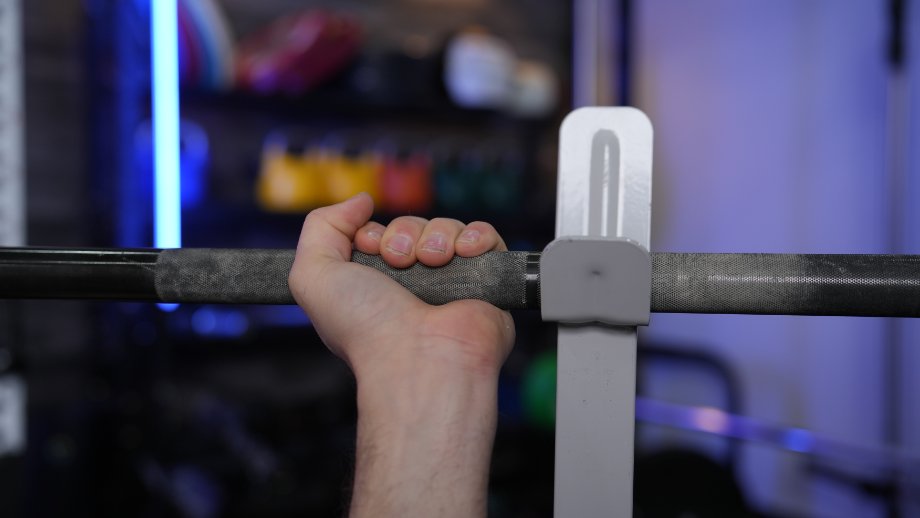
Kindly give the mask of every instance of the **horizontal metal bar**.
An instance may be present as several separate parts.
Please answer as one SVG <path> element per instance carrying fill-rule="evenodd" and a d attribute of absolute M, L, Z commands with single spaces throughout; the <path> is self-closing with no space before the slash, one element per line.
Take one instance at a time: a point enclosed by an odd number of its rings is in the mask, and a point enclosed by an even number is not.
<path fill-rule="evenodd" d="M 701 254 L 689 253 L 652 253 L 652 311 L 662 313 L 718 313 L 900 317 L 920 317 L 920 255 Z M 286 279 L 295 253 L 291 250 L 219 249 L 178 249 L 172 250 L 110 249 L 0 248 L 0 298 L 77 298 L 216 303 L 293 304 Z M 446 267 L 431 268 L 418 264 L 405 270 L 388 267 L 379 257 L 354 252 L 353 260 L 384 272 L 427 301 L 438 304 L 462 298 L 480 298 L 507 309 L 539 309 L 539 252 L 492 252 L 476 258 L 456 258 Z"/>
<path fill-rule="evenodd" d="M 159 300 L 154 288 L 156 264 L 160 251 L 155 249 L 70 249 L 48 248 L 0 248 L 0 298 L 113 299 L 151 301 Z"/>

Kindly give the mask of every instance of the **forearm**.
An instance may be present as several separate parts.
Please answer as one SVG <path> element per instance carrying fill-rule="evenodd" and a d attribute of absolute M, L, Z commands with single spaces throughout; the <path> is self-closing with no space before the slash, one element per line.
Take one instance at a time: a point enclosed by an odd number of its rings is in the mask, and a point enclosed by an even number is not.
<path fill-rule="evenodd" d="M 497 418 L 497 375 L 514 342 L 514 324 L 509 314 L 480 300 L 462 300 L 439 306 L 427 305 L 379 271 L 349 261 L 354 250 L 381 256 L 388 265 L 402 269 L 418 263 L 431 267 L 443 266 L 454 257 L 475 257 L 492 250 L 508 250 L 495 229 L 485 222 L 464 223 L 444 218 L 399 217 L 385 226 L 369 221 L 374 209 L 371 197 L 365 192 L 336 205 L 316 209 L 306 218 L 288 281 L 293 297 L 310 316 L 316 330 L 331 351 L 343 359 L 354 372 L 358 386 L 358 425 L 356 475 L 351 512 L 352 517 L 407 517 L 418 516 L 469 517 L 486 515 L 488 472 Z"/>
<path fill-rule="evenodd" d="M 410 516 L 468 517 L 485 516 L 489 467 L 497 417 L 497 374 L 486 376 L 419 363 L 396 369 L 382 368 L 372 376 L 358 377 L 358 428 L 355 484 L 351 510 L 352 518 Z M 404 373 L 399 370 L 414 370 L 411 376 Z"/>

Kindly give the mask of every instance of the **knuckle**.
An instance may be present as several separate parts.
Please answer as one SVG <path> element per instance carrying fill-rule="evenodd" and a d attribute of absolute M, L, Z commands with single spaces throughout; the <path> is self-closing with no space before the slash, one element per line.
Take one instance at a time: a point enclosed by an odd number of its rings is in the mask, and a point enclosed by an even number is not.
<path fill-rule="evenodd" d="M 495 227 L 491 224 L 487 222 L 481 221 L 474 221 L 469 225 L 477 227 L 481 231 L 488 232 L 497 233 Z"/>
<path fill-rule="evenodd" d="M 425 226 L 427 224 L 427 220 L 412 216 L 400 216 L 391 221 L 387 228 L 394 231 L 401 230 L 412 232 L 420 232 Z"/>
<path fill-rule="evenodd" d="M 461 228 L 465 225 L 460 221 L 452 218 L 438 217 L 430 220 L 430 225 L 436 226 L 440 228 L 454 228 L 459 227 Z"/>
<path fill-rule="evenodd" d="M 310 225 L 314 225 L 325 221 L 324 208 L 320 208 L 312 210 L 308 213 L 305 219 L 305 224 Z"/>

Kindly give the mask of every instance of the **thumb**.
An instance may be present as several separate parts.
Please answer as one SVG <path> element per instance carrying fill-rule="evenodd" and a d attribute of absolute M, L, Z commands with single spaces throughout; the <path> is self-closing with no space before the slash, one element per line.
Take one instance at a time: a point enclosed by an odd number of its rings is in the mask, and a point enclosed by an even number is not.
<path fill-rule="evenodd" d="M 337 204 L 313 210 L 308 215 L 303 226 L 298 244 L 296 258 L 310 257 L 318 259 L 322 258 L 340 261 L 349 261 L 352 253 L 352 242 L 358 229 L 368 222 L 372 215 L 374 206 L 371 196 L 366 193 L 360 193 L 347 200 Z"/>

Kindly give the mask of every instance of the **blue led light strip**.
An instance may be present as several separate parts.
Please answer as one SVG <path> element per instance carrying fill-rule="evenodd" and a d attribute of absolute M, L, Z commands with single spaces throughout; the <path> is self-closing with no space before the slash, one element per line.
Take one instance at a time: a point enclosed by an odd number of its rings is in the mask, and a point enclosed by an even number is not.
<path fill-rule="evenodd" d="M 154 131 L 154 246 L 158 248 L 181 248 L 181 209 L 179 135 L 178 27 L 177 0 L 150 0 L 151 12 L 151 24 L 153 125 Z M 176 308 L 175 304 L 160 304 L 161 309 L 169 311 Z"/>
<path fill-rule="evenodd" d="M 151 36 L 152 58 L 154 148 L 154 212 L 154 246 L 158 248 L 181 248 L 181 206 L 179 140 L 178 34 L 177 5 L 176 0 L 151 0 Z"/>
<path fill-rule="evenodd" d="M 916 470 L 920 463 L 920 456 L 899 448 L 847 442 L 799 428 L 790 428 L 749 417 L 732 414 L 716 408 L 686 406 L 639 396 L 636 400 L 636 417 L 638 421 L 667 426 L 690 431 L 701 432 L 721 437 L 741 440 L 747 443 L 768 445 L 790 451 L 809 455 L 829 461 L 863 466 L 868 469 L 903 470 Z"/>

